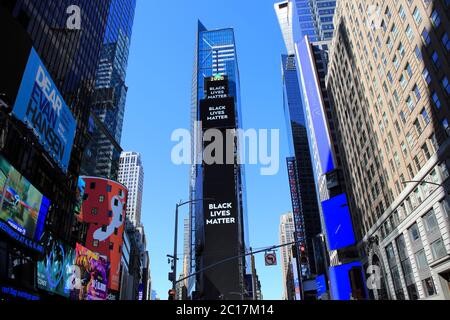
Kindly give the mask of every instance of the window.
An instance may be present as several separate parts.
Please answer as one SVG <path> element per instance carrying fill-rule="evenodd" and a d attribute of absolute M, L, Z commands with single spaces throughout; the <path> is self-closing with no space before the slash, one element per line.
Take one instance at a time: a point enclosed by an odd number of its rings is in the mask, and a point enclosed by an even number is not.
<path fill-rule="evenodd" d="M 406 100 L 406 103 L 410 112 L 412 112 L 415 106 L 414 102 L 410 95 L 409 95 Z"/>
<path fill-rule="evenodd" d="M 406 87 L 407 83 L 406 79 L 404 75 L 401 75 L 400 79 L 399 80 L 400 83 L 403 89 Z"/>
<path fill-rule="evenodd" d="M 423 218 L 423 219 L 427 233 L 432 233 L 436 231 L 438 227 L 438 223 L 436 218 L 434 210 L 432 209 L 431 211 L 426 214 Z"/>
<path fill-rule="evenodd" d="M 423 120 L 426 126 L 427 125 L 430 123 L 430 118 L 425 108 L 423 110 L 422 108 L 421 115 Z"/>
<path fill-rule="evenodd" d="M 421 95 L 420 90 L 416 84 L 413 88 L 413 91 L 416 97 L 416 99 L 418 102 L 421 98 Z"/>
<path fill-rule="evenodd" d="M 106 197 L 102 195 L 100 196 L 99 197 L 99 202 L 102 203 L 104 202 L 105 198 Z"/>
<path fill-rule="evenodd" d="M 95 182 L 91 182 L 90 184 L 90 188 L 91 190 L 95 189 L 96 185 L 96 183 Z"/>
<path fill-rule="evenodd" d="M 423 249 L 421 250 L 415 254 L 416 261 L 418 269 L 421 270 L 427 270 L 428 268 L 428 263 L 426 257 L 425 252 Z"/>
<path fill-rule="evenodd" d="M 115 228 L 114 231 L 114 235 L 118 235 L 118 228 Z"/>
<path fill-rule="evenodd" d="M 115 243 L 111 242 L 109 244 L 109 250 L 112 250 L 110 251 L 114 250 L 114 244 Z"/>
<path fill-rule="evenodd" d="M 417 222 L 410 227 L 408 231 L 409 233 L 411 242 L 415 242 L 419 240 L 420 240 L 420 235 L 419 230 L 417 224 Z"/>
<path fill-rule="evenodd" d="M 428 297 L 432 296 L 436 294 L 436 290 L 433 279 L 431 277 L 422 281 L 423 286 L 426 297 Z"/>
<path fill-rule="evenodd" d="M 431 248 L 434 260 L 437 260 L 447 255 L 447 252 L 443 241 L 441 237 L 440 239 L 439 239 L 431 244 Z"/>
<path fill-rule="evenodd" d="M 450 51 L 450 42 L 449 37 L 447 32 L 445 33 L 444 33 L 441 39 L 441 41 L 444 47 L 447 51 Z"/>
<path fill-rule="evenodd" d="M 93 247 L 96 247 L 96 249 L 99 245 L 99 240 L 93 240 L 93 244 L 92 242 Z"/>
<path fill-rule="evenodd" d="M 93 215 L 97 215 L 98 211 L 98 209 L 96 208 L 92 208 L 91 211 L 92 216 Z"/>
<path fill-rule="evenodd" d="M 423 58 L 420 48 L 416 45 L 414 52 L 415 52 L 416 58 L 420 61 L 424 60 L 423 59 Z"/>
<path fill-rule="evenodd" d="M 439 14 L 436 9 L 434 9 L 431 16 L 431 20 L 433 24 L 434 27 L 437 28 L 440 26 L 441 22 Z"/>
<path fill-rule="evenodd" d="M 422 21 L 422 17 L 421 17 L 419 9 L 416 7 L 413 12 L 413 16 L 415 21 L 417 25 L 421 25 L 420 24 Z"/>
<path fill-rule="evenodd" d="M 414 125 L 416 129 L 418 136 L 420 136 L 422 132 L 422 129 L 420 123 L 418 119 L 416 119 L 414 123 Z"/>
<path fill-rule="evenodd" d="M 425 28 L 424 28 L 421 35 L 422 37 L 422 39 L 425 45 L 429 45 L 431 41 L 431 39 L 429 35 L 428 30 Z"/>
<path fill-rule="evenodd" d="M 442 122 L 443 128 L 447 134 L 449 137 L 450 135 L 450 129 L 448 121 L 448 119 L 444 118 Z"/>
<path fill-rule="evenodd" d="M 107 191 L 108 193 L 112 191 L 112 186 L 111 185 L 107 185 Z"/>
<path fill-rule="evenodd" d="M 106 232 L 107 230 L 107 225 L 103 225 L 102 228 L 102 232 Z"/>
<path fill-rule="evenodd" d="M 434 64 L 437 69 L 439 69 L 441 67 L 441 63 L 440 62 L 438 53 L 435 50 L 432 55 L 432 59 Z"/>
<path fill-rule="evenodd" d="M 443 89 L 445 90 L 448 95 L 450 95 L 450 84 L 448 79 L 447 76 L 444 76 L 441 82 Z"/>
<path fill-rule="evenodd" d="M 422 75 L 424 79 L 427 83 L 428 84 L 432 83 L 431 82 L 431 76 L 427 68 L 425 67 L 423 70 Z"/>
<path fill-rule="evenodd" d="M 406 17 L 406 14 L 404 9 L 402 5 L 401 4 L 399 11 L 399 15 L 402 20 L 405 21 Z"/>
<path fill-rule="evenodd" d="M 424 154 L 426 160 L 428 160 L 432 157 L 431 156 L 427 143 L 424 143 L 423 147 L 422 145 L 422 150 Z"/>
<path fill-rule="evenodd" d="M 433 92 L 432 94 L 432 98 L 433 102 L 436 107 L 436 108 L 440 109 L 441 107 L 441 103 L 438 96 L 436 92 Z"/>
<path fill-rule="evenodd" d="M 396 69 L 400 68 L 399 67 L 399 60 L 397 56 L 398 55 L 396 55 L 393 60 L 393 63 Z"/>

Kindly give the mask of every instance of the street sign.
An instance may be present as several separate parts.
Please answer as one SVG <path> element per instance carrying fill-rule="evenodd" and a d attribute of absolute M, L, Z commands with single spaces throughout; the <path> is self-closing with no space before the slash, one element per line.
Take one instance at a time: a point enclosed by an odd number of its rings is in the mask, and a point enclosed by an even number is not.
<path fill-rule="evenodd" d="M 276 253 L 266 253 L 265 258 L 265 262 L 266 266 L 277 266 L 277 258 Z"/>

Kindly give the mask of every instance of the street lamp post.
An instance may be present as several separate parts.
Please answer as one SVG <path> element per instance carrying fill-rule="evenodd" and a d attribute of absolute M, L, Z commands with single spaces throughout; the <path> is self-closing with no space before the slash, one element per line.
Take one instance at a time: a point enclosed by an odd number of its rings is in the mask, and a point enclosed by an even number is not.
<path fill-rule="evenodd" d="M 178 259 L 177 255 L 178 239 L 178 224 L 179 212 L 179 208 L 185 205 L 200 201 L 207 200 L 213 200 L 215 199 L 206 198 L 202 199 L 195 199 L 188 201 L 184 202 L 180 202 L 176 204 L 175 217 L 175 222 L 174 243 L 174 251 L 173 256 L 167 256 L 173 260 L 172 274 L 169 274 L 169 278 L 172 282 L 172 290 L 176 291 L 177 279 L 177 263 Z"/>

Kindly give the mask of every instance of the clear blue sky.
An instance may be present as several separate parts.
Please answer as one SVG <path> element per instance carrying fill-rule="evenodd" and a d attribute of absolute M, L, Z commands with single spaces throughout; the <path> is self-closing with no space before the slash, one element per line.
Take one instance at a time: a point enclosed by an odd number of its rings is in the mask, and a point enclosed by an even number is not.
<path fill-rule="evenodd" d="M 129 90 L 122 143 L 124 150 L 140 152 L 143 156 L 145 175 L 143 210 L 142 214 L 148 241 L 148 248 L 151 258 L 151 271 L 153 286 L 162 299 L 166 299 L 170 284 L 167 279 L 169 268 L 166 255 L 173 252 L 174 212 L 176 201 L 188 199 L 189 166 L 174 166 L 171 161 L 171 150 L 174 145 L 170 139 L 173 130 L 180 128 L 190 129 L 190 102 L 197 20 L 201 20 L 207 28 L 234 27 L 236 36 L 238 59 L 240 71 L 242 108 L 245 128 L 280 128 L 281 147 L 279 175 L 273 176 L 260 176 L 260 166 L 247 166 L 247 183 L 248 213 L 251 246 L 259 248 L 278 244 L 278 228 L 280 215 L 291 210 L 290 194 L 285 159 L 288 154 L 286 128 L 282 104 L 281 55 L 286 51 L 273 7 L 274 0 L 192 0 L 158 1 L 138 0 L 127 79 Z M 256 259 L 265 299 L 280 299 L 282 295 L 281 267 L 264 267 L 263 256 L 259 255 Z M 187 206 L 182 212 L 182 217 L 187 217 Z M 182 223 L 181 219 L 179 232 L 183 236 Z M 182 236 L 178 245 L 182 253 Z"/>

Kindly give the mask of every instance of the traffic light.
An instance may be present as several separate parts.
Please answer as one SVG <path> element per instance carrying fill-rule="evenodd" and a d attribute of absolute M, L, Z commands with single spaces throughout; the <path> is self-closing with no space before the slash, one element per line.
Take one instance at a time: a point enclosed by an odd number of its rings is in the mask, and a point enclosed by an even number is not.
<path fill-rule="evenodd" d="M 171 301 L 175 300 L 176 292 L 176 291 L 172 289 L 168 291 L 168 300 Z"/>

